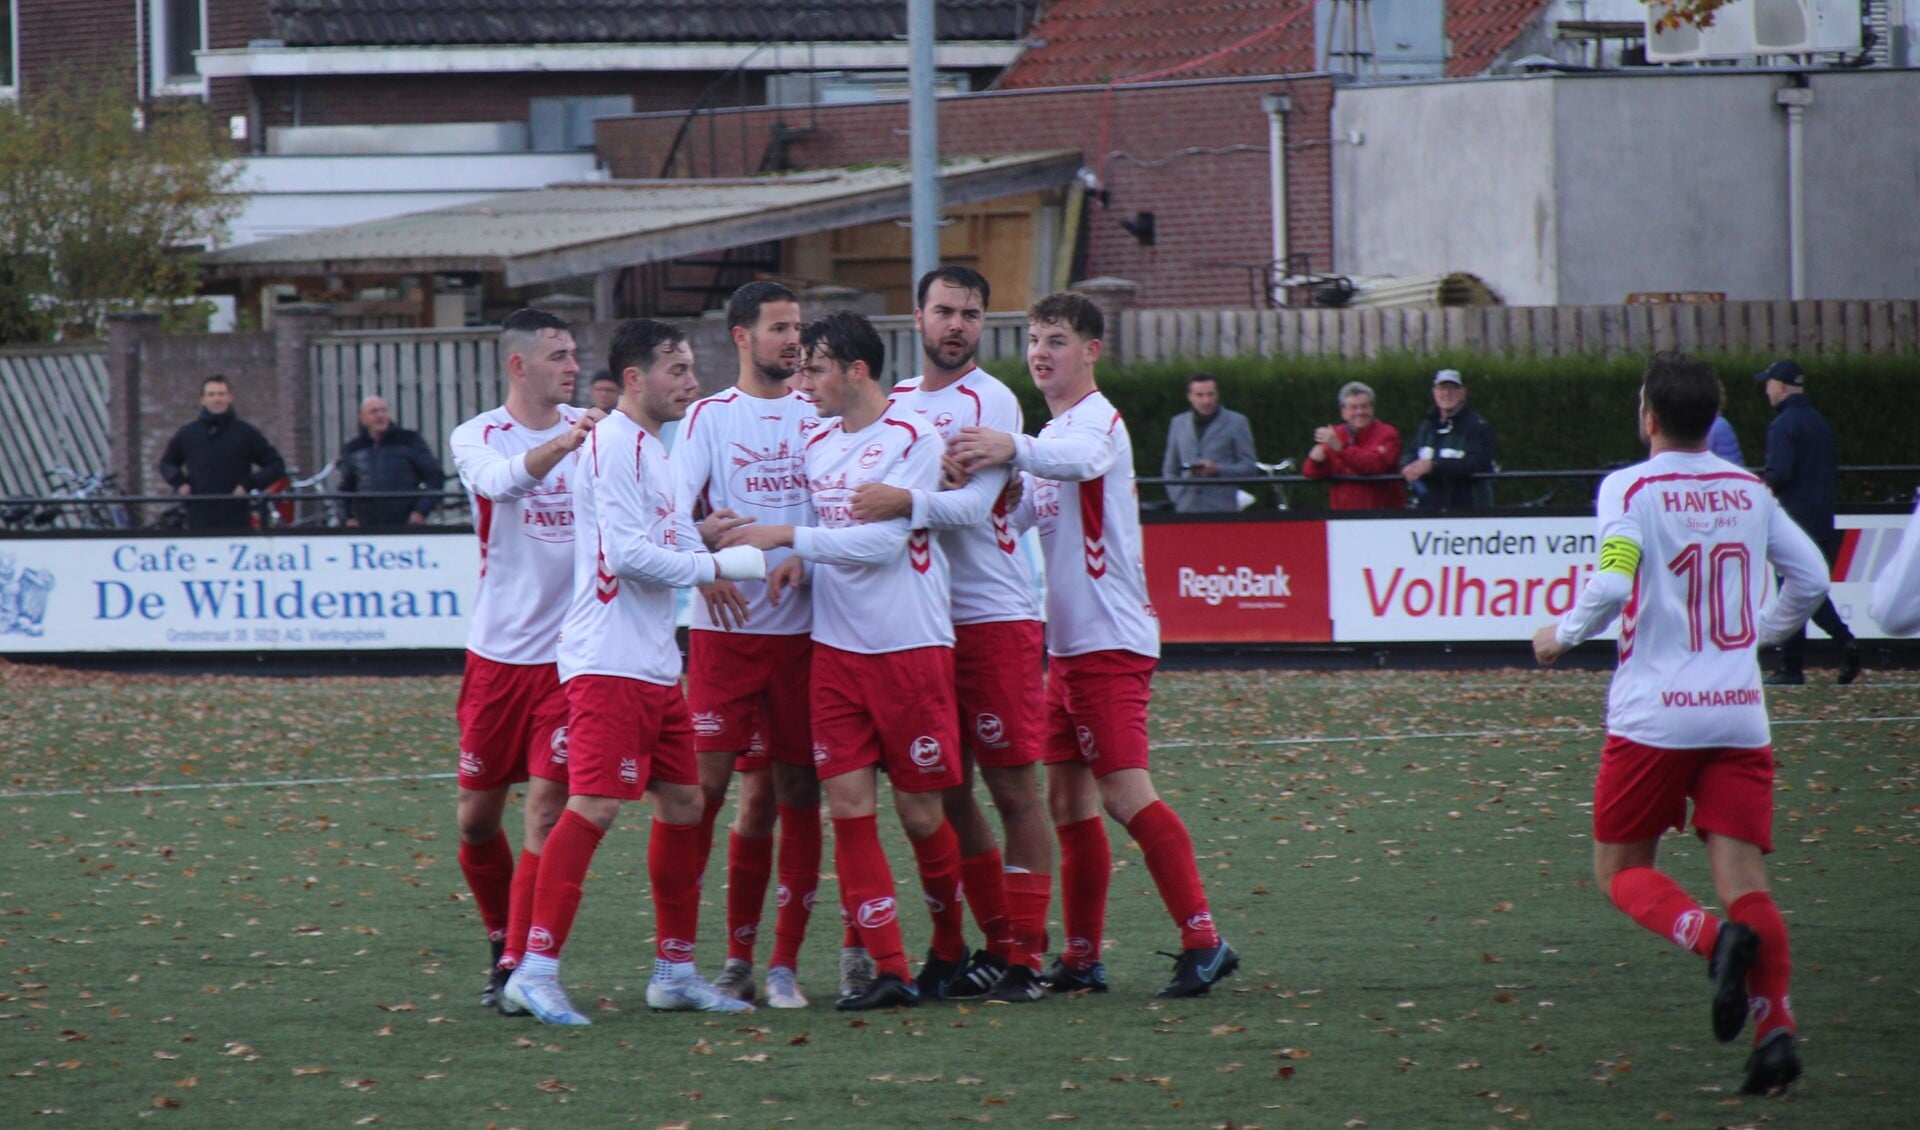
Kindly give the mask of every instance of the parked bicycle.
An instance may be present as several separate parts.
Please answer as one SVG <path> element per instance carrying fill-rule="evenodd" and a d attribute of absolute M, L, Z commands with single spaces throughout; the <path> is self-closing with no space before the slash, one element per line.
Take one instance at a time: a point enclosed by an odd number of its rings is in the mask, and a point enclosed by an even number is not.
<path fill-rule="evenodd" d="M 336 466 L 335 461 L 330 461 L 314 475 L 303 478 L 284 477 L 265 489 L 251 492 L 256 499 L 255 525 L 260 525 L 263 511 L 267 528 L 311 528 L 336 526 L 340 522 L 333 503 L 325 497 L 330 493 L 327 487 Z"/>
<path fill-rule="evenodd" d="M 112 473 L 80 472 L 62 464 L 44 472 L 49 484 L 48 493 L 40 498 L 12 500 L 0 508 L 0 523 L 11 529 L 46 530 L 58 528 L 103 529 L 130 529 L 136 524 L 127 506 L 121 500 Z"/>

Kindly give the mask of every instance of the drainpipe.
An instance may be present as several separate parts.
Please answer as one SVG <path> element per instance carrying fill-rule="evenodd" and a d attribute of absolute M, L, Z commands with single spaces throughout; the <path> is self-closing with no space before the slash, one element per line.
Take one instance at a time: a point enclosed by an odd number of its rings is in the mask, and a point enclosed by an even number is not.
<path fill-rule="evenodd" d="M 144 104 L 146 99 L 145 80 L 146 56 L 145 31 L 145 0 L 133 0 L 134 18 L 136 37 L 136 78 L 135 101 L 136 105 Z"/>
<path fill-rule="evenodd" d="M 1271 209 L 1271 258 L 1274 265 L 1268 276 L 1268 305 L 1280 305 L 1279 287 L 1273 285 L 1274 279 L 1287 273 L 1286 261 L 1289 253 L 1287 222 L 1287 197 L 1285 175 L 1286 120 L 1291 108 L 1290 94 L 1273 93 L 1262 96 L 1262 107 L 1269 119 L 1269 166 Z"/>
<path fill-rule="evenodd" d="M 1787 111 L 1788 217 L 1790 298 L 1797 301 L 1806 298 L 1806 261 L 1804 177 L 1804 113 L 1814 100 L 1805 75 L 1794 75 L 1794 85 L 1776 91 L 1775 102 Z"/>

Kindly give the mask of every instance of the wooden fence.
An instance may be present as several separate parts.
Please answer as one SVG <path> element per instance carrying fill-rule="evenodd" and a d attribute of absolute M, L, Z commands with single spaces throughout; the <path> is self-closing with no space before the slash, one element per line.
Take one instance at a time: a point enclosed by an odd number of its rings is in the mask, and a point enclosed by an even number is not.
<path fill-rule="evenodd" d="M 1391 352 L 1433 353 L 1458 350 L 1562 356 L 1584 354 L 1637 354 L 1670 349 L 1706 353 L 1747 353 L 1802 357 L 1850 353 L 1920 353 L 1920 300 L 1861 301 L 1745 302 L 1618 306 L 1203 310 L 1139 309 L 1124 311 L 1108 333 L 1108 351 L 1121 363 L 1242 355 L 1374 356 Z"/>
<path fill-rule="evenodd" d="M 44 496 L 55 485 L 47 473 L 63 466 L 82 476 L 112 470 L 106 414 L 108 381 L 106 357 L 97 344 L 10 349 L 0 352 L 0 496 Z"/>

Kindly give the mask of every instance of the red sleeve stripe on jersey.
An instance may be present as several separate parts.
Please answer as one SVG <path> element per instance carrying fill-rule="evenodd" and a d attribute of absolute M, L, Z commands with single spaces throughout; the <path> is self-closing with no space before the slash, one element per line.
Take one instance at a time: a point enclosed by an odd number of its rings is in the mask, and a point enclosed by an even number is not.
<path fill-rule="evenodd" d="M 1106 480 L 1104 476 L 1078 484 L 1085 565 L 1088 575 L 1097 579 L 1103 576 L 1106 570 L 1104 537 L 1104 488 Z"/>
<path fill-rule="evenodd" d="M 475 529 L 479 540 L 480 556 L 481 560 L 480 575 L 484 578 L 487 568 L 489 543 L 494 514 L 492 500 L 481 496 L 475 495 L 476 517 Z"/>
<path fill-rule="evenodd" d="M 909 451 L 922 435 L 909 422 L 888 417 L 884 422 L 905 429 L 911 437 L 907 449 Z"/>
<path fill-rule="evenodd" d="M 807 449 L 822 440 L 839 428 L 839 423 L 836 421 L 807 441 Z"/>
<path fill-rule="evenodd" d="M 1116 409 L 1107 429 L 1107 434 L 1111 435 L 1115 429 L 1120 425 L 1122 419 L 1120 414 Z"/>
<path fill-rule="evenodd" d="M 636 437 L 635 446 L 635 482 L 644 480 L 644 462 L 645 458 L 644 449 L 647 434 L 643 428 Z"/>
<path fill-rule="evenodd" d="M 710 404 L 721 404 L 730 403 L 739 397 L 737 392 L 730 392 L 707 398 L 695 404 L 687 418 L 683 437 L 691 437 L 694 427 L 703 408 Z"/>
<path fill-rule="evenodd" d="M 1717 472 L 1710 474 L 1673 473 L 1651 476 L 1637 480 L 1627 489 L 1622 501 L 1622 509 L 1630 505 L 1634 497 L 1642 487 L 1665 482 L 1680 481 L 1695 481 L 1700 482 L 1722 480 L 1733 480 L 1750 484 L 1760 484 L 1761 480 L 1752 474 L 1744 472 Z"/>
<path fill-rule="evenodd" d="M 958 390 L 973 401 L 975 416 L 974 425 L 978 426 L 982 423 L 984 411 L 981 399 L 975 391 L 963 384 L 958 386 Z"/>
<path fill-rule="evenodd" d="M 903 382 L 893 387 L 890 392 L 890 397 L 902 395 L 914 391 L 913 387 L 908 383 Z"/>

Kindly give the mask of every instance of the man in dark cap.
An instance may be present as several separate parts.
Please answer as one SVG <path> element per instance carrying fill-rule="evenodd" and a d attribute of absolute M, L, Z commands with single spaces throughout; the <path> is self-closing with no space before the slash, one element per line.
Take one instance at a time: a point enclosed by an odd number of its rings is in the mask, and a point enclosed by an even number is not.
<path fill-rule="evenodd" d="M 1754 376 L 1777 413 L 1767 432 L 1765 466 L 1761 475 L 1788 514 L 1808 533 L 1832 566 L 1841 542 L 1834 525 L 1837 459 L 1831 427 L 1805 395 L 1805 373 L 1795 361 L 1782 358 Z M 1837 681 L 1844 686 L 1854 681 L 1861 671 L 1861 654 L 1857 640 L 1828 598 L 1823 600 L 1811 619 L 1842 645 L 1842 665 Z M 1782 642 L 1780 667 L 1764 681 L 1769 685 L 1799 685 L 1804 683 L 1805 629 Z"/>

